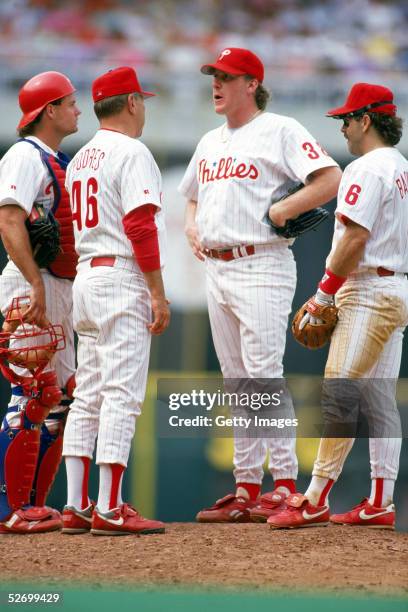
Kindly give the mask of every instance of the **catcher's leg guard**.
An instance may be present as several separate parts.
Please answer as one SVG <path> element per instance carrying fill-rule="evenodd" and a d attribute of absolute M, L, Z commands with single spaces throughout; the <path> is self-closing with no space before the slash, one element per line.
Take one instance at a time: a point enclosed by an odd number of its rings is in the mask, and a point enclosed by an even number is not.
<path fill-rule="evenodd" d="M 33 483 L 39 450 L 40 434 L 38 425 L 42 422 L 48 413 L 49 408 L 41 405 L 38 401 L 33 399 L 28 402 L 26 408 L 17 413 L 14 406 L 9 410 L 3 422 L 3 426 L 0 432 L 0 521 L 4 520 L 15 510 L 29 503 L 30 495 Z M 9 420 L 13 423 L 10 427 Z"/>
<path fill-rule="evenodd" d="M 33 485 L 30 498 L 31 504 L 35 506 L 44 506 L 49 492 L 56 476 L 62 457 L 63 432 L 65 417 L 65 413 L 59 413 L 50 415 L 53 421 L 60 421 L 56 432 L 51 432 L 45 424 L 42 424 L 39 447 L 39 452 Z"/>
<path fill-rule="evenodd" d="M 42 391 L 41 396 L 48 390 L 47 396 L 51 396 L 54 405 L 59 403 L 57 410 L 63 410 L 60 412 L 54 412 L 49 415 L 49 422 L 43 424 L 41 428 L 40 445 L 37 466 L 30 498 L 32 506 L 44 506 L 49 492 L 57 474 L 62 457 L 62 444 L 67 410 L 72 402 L 72 397 L 75 387 L 75 375 L 73 374 L 68 380 L 64 388 L 58 390 L 53 386 L 57 384 L 57 380 L 55 372 L 43 372 L 39 381 Z M 51 388 L 55 390 L 55 394 L 48 392 Z"/>
<path fill-rule="evenodd" d="M 57 474 L 62 457 L 63 433 L 66 417 L 66 411 L 72 401 L 72 396 L 75 385 L 75 375 L 71 376 L 62 390 L 56 387 L 57 380 L 55 372 L 44 372 L 39 379 L 39 386 L 41 389 L 41 396 L 46 395 L 50 398 L 50 402 L 54 405 L 59 403 L 57 410 L 62 409 L 62 412 L 54 412 L 49 415 L 47 422 L 42 425 L 41 430 L 39 455 L 30 500 L 32 505 L 37 506 L 44 506 L 49 492 Z"/>

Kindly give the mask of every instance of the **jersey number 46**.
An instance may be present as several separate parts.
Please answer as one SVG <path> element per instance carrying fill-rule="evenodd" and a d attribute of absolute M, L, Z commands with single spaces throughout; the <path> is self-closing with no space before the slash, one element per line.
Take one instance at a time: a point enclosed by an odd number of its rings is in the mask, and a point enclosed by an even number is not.
<path fill-rule="evenodd" d="M 93 228 L 97 226 L 99 221 L 98 212 L 98 202 L 96 196 L 98 192 L 98 182 L 94 177 L 90 177 L 86 183 L 86 184 L 83 190 L 82 181 L 78 180 L 73 182 L 71 195 L 72 213 L 73 222 L 76 223 L 78 231 L 81 231 L 83 227 L 83 211 L 84 213 L 84 226 L 87 228 Z M 83 206 L 83 200 L 85 200 L 84 207 Z"/>

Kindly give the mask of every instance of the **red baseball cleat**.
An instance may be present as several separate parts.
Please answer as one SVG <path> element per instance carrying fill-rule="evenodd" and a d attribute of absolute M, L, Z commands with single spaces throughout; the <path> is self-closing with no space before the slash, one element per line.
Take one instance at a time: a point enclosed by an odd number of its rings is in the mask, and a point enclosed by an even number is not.
<path fill-rule="evenodd" d="M 63 510 L 62 517 L 63 526 L 62 533 L 72 535 L 90 532 L 91 528 L 92 517 L 95 506 L 94 502 L 92 502 L 87 508 L 80 510 L 72 506 L 65 506 Z"/>
<path fill-rule="evenodd" d="M 280 512 L 269 517 L 267 521 L 271 529 L 284 528 L 295 528 L 319 526 L 324 526 L 328 525 L 330 514 L 328 506 L 313 506 L 304 495 L 297 493 L 288 496 L 285 501 L 287 507 Z"/>
<path fill-rule="evenodd" d="M 391 504 L 386 507 L 376 507 L 370 504 L 366 497 L 361 503 L 353 508 L 349 511 L 343 514 L 335 514 L 330 517 L 330 521 L 335 524 L 339 524 L 355 526 L 361 526 L 380 529 L 395 529 L 395 508 L 394 504 Z"/>
<path fill-rule="evenodd" d="M 222 523 L 226 522 L 237 523 L 250 522 L 250 510 L 256 505 L 257 501 L 251 501 L 242 497 L 237 497 L 233 494 L 229 494 L 224 497 L 216 501 L 214 505 L 208 508 L 202 510 L 197 514 L 196 519 L 199 522 Z"/>
<path fill-rule="evenodd" d="M 14 511 L 7 520 L 0 523 L 0 534 L 24 534 L 43 533 L 55 531 L 62 528 L 62 522 L 60 513 L 56 510 L 46 506 L 39 507 L 35 506 L 28 507 L 19 509 Z"/>
<path fill-rule="evenodd" d="M 120 506 L 106 513 L 102 513 L 96 508 L 94 509 L 91 526 L 91 534 L 96 535 L 129 535 L 133 534 L 138 535 L 156 534 L 165 532 L 165 524 L 159 521 L 146 519 L 139 514 L 138 511 L 128 504 L 125 503 Z"/>
<path fill-rule="evenodd" d="M 274 491 L 263 494 L 258 499 L 255 507 L 250 510 L 250 518 L 251 522 L 266 522 L 269 517 L 278 513 L 287 507 L 286 506 L 285 502 L 287 495 L 281 491 L 275 489 Z"/>

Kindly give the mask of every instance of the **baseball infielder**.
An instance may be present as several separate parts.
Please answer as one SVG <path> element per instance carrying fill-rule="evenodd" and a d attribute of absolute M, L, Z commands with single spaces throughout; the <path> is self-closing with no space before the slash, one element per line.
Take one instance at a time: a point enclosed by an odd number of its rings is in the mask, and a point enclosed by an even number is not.
<path fill-rule="evenodd" d="M 67 423 L 63 453 L 66 460 L 68 487 L 68 500 L 63 512 L 63 532 L 69 534 L 80 533 L 91 530 L 94 535 L 117 535 L 164 532 L 164 523 L 143 518 L 136 510 L 122 501 L 121 488 L 123 473 L 127 465 L 136 418 L 140 413 L 146 386 L 151 334 L 161 334 L 169 324 L 170 313 L 165 297 L 161 273 L 164 229 L 160 172 L 149 150 L 138 140 L 144 125 L 144 98 L 153 95 L 141 89 L 135 71 L 127 66 L 106 73 L 95 80 L 92 86 L 94 109 L 101 126 L 92 140 L 82 147 L 68 167 L 66 185 L 70 195 L 74 221 L 76 249 L 79 255 L 78 274 L 74 284 L 74 327 L 78 335 L 78 370 L 75 397 Z M 88 496 L 89 467 L 98 435 L 96 461 L 100 468 L 99 494 L 96 509 L 90 502 Z"/>
<path fill-rule="evenodd" d="M 31 306 L 25 314 L 25 320 L 43 327 L 48 320 L 54 324 L 62 324 L 66 339 L 66 348 L 55 356 L 49 365 L 56 370 L 58 383 L 64 390 L 64 398 L 41 426 L 41 444 L 30 503 L 41 508 L 33 512 L 27 505 L 18 511 L 18 520 L 14 520 L 17 515 L 10 510 L 16 506 L 7 494 L 7 476 L 10 470 L 4 470 L 5 456 L 12 453 L 21 469 L 12 476 L 24 480 L 24 463 L 29 460 L 26 447 L 18 447 L 14 440 L 21 429 L 28 429 L 33 425 L 25 416 L 25 407 L 28 400 L 21 385 L 12 385 L 12 394 L 0 434 L 0 522 L 0 530 L 6 532 L 45 531 L 55 528 L 55 521 L 61 526 L 60 514 L 45 506 L 45 500 L 60 463 L 62 447 L 62 434 L 65 415 L 74 386 L 75 361 L 72 322 L 72 285 L 77 259 L 75 251 L 70 206 L 64 183 L 67 158 L 57 150 L 63 138 L 77 131 L 77 123 L 80 112 L 77 108 L 73 85 L 65 75 L 54 71 L 37 74 L 23 86 L 19 94 L 19 101 L 23 116 L 18 126 L 20 140 L 12 146 L 0 162 L 0 232 L 9 260 L 0 278 L 0 305 L 3 315 L 8 311 L 14 297 L 29 295 Z M 42 206 L 47 215 L 51 209 L 60 223 L 61 235 L 61 253 L 49 268 L 40 270 L 34 260 L 25 222 L 31 216 L 34 203 Z"/>
<path fill-rule="evenodd" d="M 359 157 L 346 168 L 339 188 L 333 244 L 327 262 L 327 269 L 313 300 L 319 304 L 336 303 L 339 319 L 333 333 L 325 374 L 328 379 L 364 379 L 362 400 L 370 423 L 379 433 L 371 435 L 369 442 L 372 484 L 370 496 L 347 513 L 329 516 L 328 494 L 340 474 L 345 460 L 354 442 L 353 438 L 322 438 L 315 463 L 312 480 L 304 496 L 297 493 L 287 499 L 287 509 L 269 519 L 271 527 L 300 527 L 327 524 L 329 519 L 335 523 L 381 528 L 395 528 L 395 509 L 392 502 L 395 481 L 397 477 L 401 444 L 400 419 L 395 398 L 395 388 L 399 373 L 404 329 L 408 322 L 408 162 L 395 147 L 402 135 L 402 120 L 397 117 L 392 92 L 386 87 L 358 82 L 352 88 L 344 105 L 329 111 L 328 116 L 344 120 L 342 130 L 351 153 Z M 352 389 L 354 382 L 342 380 L 344 391 Z M 348 405 L 344 392 L 342 409 L 345 418 Z M 303 324 L 314 316 L 307 312 Z"/>
<path fill-rule="evenodd" d="M 268 95 L 263 86 L 264 68 L 260 59 L 248 49 L 230 48 L 223 50 L 215 63 L 204 65 L 200 71 L 213 76 L 213 102 L 216 113 L 226 116 L 227 121 L 221 127 L 206 133 L 199 143 L 179 188 L 180 192 L 188 199 L 186 214 L 186 234 L 194 254 L 206 264 L 208 305 L 213 338 L 224 379 L 277 379 L 283 376 L 282 362 L 285 344 L 287 323 L 296 283 L 296 268 L 289 240 L 277 236 L 265 219 L 269 211 L 270 218 L 278 225 L 283 225 L 287 219 L 327 202 L 335 195 L 341 174 L 335 161 L 329 157 L 305 128 L 292 118 L 264 112 Z M 253 520 L 263 521 L 280 506 L 287 494 L 294 491 L 297 468 L 294 439 L 274 438 L 262 439 L 234 436 L 234 457 L 236 492 L 225 497 L 197 515 L 198 521 L 221 522 L 250 521 L 250 511 Z M 263 463 L 269 449 L 269 466 L 275 482 L 275 491 L 258 498 L 263 474 Z M 304 189 L 285 200 L 285 206 L 271 205 L 299 181 L 307 184 Z"/>

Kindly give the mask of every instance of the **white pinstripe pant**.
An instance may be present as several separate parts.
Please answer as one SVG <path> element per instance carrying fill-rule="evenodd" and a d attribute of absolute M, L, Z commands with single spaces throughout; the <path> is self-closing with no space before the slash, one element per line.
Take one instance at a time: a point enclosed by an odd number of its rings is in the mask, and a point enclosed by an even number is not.
<path fill-rule="evenodd" d="M 47 309 L 46 314 L 52 324 L 61 324 L 64 330 L 66 341 L 65 349 L 56 353 L 45 370 L 55 369 L 59 386 L 64 387 L 69 378 L 75 373 L 75 358 L 74 337 L 72 321 L 72 280 L 60 279 L 53 276 L 44 269 L 42 273 L 45 287 Z M 11 268 L 6 267 L 0 278 L 0 301 L 1 310 L 4 316 L 11 304 L 13 298 L 29 295 L 31 287 L 19 272 Z M 9 406 L 23 405 L 27 402 L 27 398 L 12 395 Z M 28 371 L 13 366 L 14 370 L 22 375 L 29 375 Z M 52 408 L 51 413 L 61 411 L 60 407 Z"/>
<path fill-rule="evenodd" d="M 90 267 L 89 263 L 80 264 L 73 290 L 74 304 L 74 328 L 78 335 L 78 355 L 77 386 L 65 429 L 63 455 L 92 457 L 96 439 L 98 435 L 96 463 L 117 463 L 126 466 L 135 429 L 136 418 L 140 413 L 145 394 L 151 337 L 147 327 L 151 320 L 151 300 L 143 275 L 135 270 L 121 268 L 117 259 L 115 267 Z"/>
<path fill-rule="evenodd" d="M 282 363 L 286 339 L 287 324 L 296 284 L 296 265 L 292 253 L 285 244 L 272 246 L 261 253 L 227 262 L 207 258 L 207 293 L 209 314 L 214 344 L 224 378 L 244 379 L 253 378 L 283 378 L 283 367 Z M 274 479 L 295 479 L 297 475 L 297 462 L 295 450 L 295 438 L 272 437 L 264 439 L 234 436 L 234 475 L 237 482 L 261 483 L 263 476 L 263 464 L 269 449 L 269 468 Z"/>
<path fill-rule="evenodd" d="M 339 320 L 332 337 L 325 373 L 326 378 L 373 379 L 369 387 L 371 396 L 365 397 L 366 409 L 373 414 L 378 404 L 385 411 L 383 415 L 379 414 L 374 418 L 383 420 L 385 425 L 392 425 L 394 430 L 400 428 L 400 418 L 395 397 L 395 387 L 398 379 L 401 361 L 403 333 L 408 321 L 408 280 L 400 276 L 380 277 L 376 274 L 368 273 L 353 274 L 336 295 L 336 303 L 339 308 Z M 396 479 L 398 474 L 401 437 L 374 437 L 369 439 L 371 478 Z M 318 455 L 314 465 L 313 475 L 337 480 L 354 442 L 354 438 L 323 438 L 320 443 Z"/>

